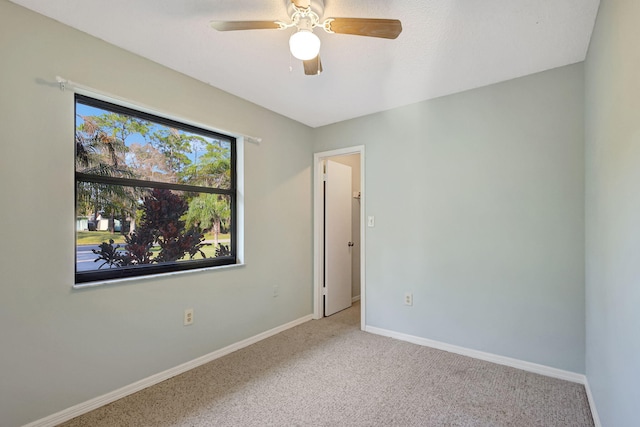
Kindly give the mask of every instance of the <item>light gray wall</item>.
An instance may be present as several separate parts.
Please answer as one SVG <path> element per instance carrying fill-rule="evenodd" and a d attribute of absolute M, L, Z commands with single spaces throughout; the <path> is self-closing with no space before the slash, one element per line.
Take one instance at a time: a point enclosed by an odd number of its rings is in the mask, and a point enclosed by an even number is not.
<path fill-rule="evenodd" d="M 311 313 L 312 309 L 312 154 L 309 128 L 31 12 L 4 0 L 0 0 L 0 196 L 2 203 L 0 214 L 0 425 L 10 427 L 36 420 Z M 74 190 L 73 93 L 60 91 L 55 83 L 56 75 L 219 129 L 263 137 L 263 143 L 245 145 L 246 267 L 235 268 L 73 291 L 74 269 Z M 195 307 L 195 324 L 182 327 L 183 310 L 188 307 Z M 272 286 L 279 285 L 279 297 L 272 298 Z M 276 237 L 279 251 L 272 251 L 272 237 Z"/>
<path fill-rule="evenodd" d="M 0 119 L 2 126 L 0 149 L 0 225 L 0 283 L 0 410 L 2 425 L 18 426 L 106 393 L 311 312 L 312 253 L 311 152 L 366 144 L 367 214 L 376 216 L 376 228 L 367 228 L 367 324 L 388 329 L 584 373 L 583 66 L 571 66 L 314 130 L 4 1 L 0 0 Z M 246 145 L 246 267 L 73 291 L 73 93 L 59 91 L 54 82 L 56 74 L 209 126 L 263 137 L 263 143 Z M 637 329 L 638 316 L 600 304 L 590 309 L 593 337 L 615 337 L 615 352 L 592 350 L 589 374 L 605 412 L 630 408 L 620 396 L 631 392 L 622 375 L 609 380 L 609 366 L 637 347 L 637 339 L 618 337 Z M 612 251 L 604 244 L 630 230 L 635 210 L 620 199 L 625 229 L 614 227 L 612 210 L 599 224 L 610 232 L 592 254 L 615 257 L 622 246 Z M 594 152 L 613 134 L 626 116 L 613 119 L 594 106 L 600 126 Z M 622 278 L 607 283 L 616 298 L 637 301 Z M 591 174 L 600 198 L 614 185 L 616 176 Z M 287 224 L 287 235 L 277 232 L 281 252 L 272 254 L 270 234 L 274 224 Z M 182 312 L 188 306 L 196 309 L 194 326 L 182 327 Z M 596 79 L 599 98 L 608 103 L 606 76 Z M 414 307 L 401 304 L 405 290 L 414 292 Z M 622 89 L 632 92 L 630 76 L 615 75 L 630 84 Z M 607 70 L 602 59 L 595 59 L 600 74 Z M 604 279 L 610 265 L 602 265 L 598 274 Z M 280 297 L 271 297 L 274 284 L 280 286 Z M 604 400 L 611 389 L 617 397 Z M 631 97 L 623 104 L 632 110 Z M 620 329 L 623 318 L 632 320 Z"/>
<path fill-rule="evenodd" d="M 359 297 L 361 292 L 360 257 L 360 217 L 361 199 L 352 198 L 352 240 L 354 244 L 352 251 L 352 297 Z M 350 166 L 352 171 L 352 193 L 356 192 L 360 192 L 361 171 L 360 154 L 350 154 L 352 155 L 337 156 L 329 159 L 349 166 Z"/>
<path fill-rule="evenodd" d="M 314 152 L 365 144 L 366 178 L 365 215 L 375 215 L 375 228 L 366 228 L 366 321 L 368 325 L 577 372 L 584 373 L 584 223 L 583 66 L 579 64 L 316 129 L 314 133 Z M 406 291 L 414 292 L 413 307 L 402 305 Z"/>
<path fill-rule="evenodd" d="M 628 427 L 640 425 L 640 393 L 638 385 L 640 378 L 640 50 L 637 45 L 640 38 L 640 1 L 602 0 L 585 66 L 586 100 L 586 232 L 586 307 L 587 331 L 586 364 L 587 376 L 602 424 L 606 427 Z"/>

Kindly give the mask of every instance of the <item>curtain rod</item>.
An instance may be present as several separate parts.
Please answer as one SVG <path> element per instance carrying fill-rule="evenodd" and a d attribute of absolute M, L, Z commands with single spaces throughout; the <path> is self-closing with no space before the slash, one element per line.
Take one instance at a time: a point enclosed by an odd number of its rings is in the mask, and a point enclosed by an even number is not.
<path fill-rule="evenodd" d="M 111 102 L 115 102 L 134 109 L 143 109 L 147 112 L 173 119 L 177 119 L 173 115 L 161 112 L 150 107 L 133 102 L 128 100 L 93 88 L 64 78 L 60 76 L 55 76 L 61 91 L 69 89 L 75 92 L 100 98 L 104 101 Z M 255 144 L 260 144 L 263 138 L 236 132 L 214 129 L 209 126 L 194 122 L 190 122 L 184 119 L 177 118 L 178 121 L 182 121 L 200 127 L 204 127 L 216 132 L 229 134 L 236 137 L 242 137 L 248 142 Z"/>

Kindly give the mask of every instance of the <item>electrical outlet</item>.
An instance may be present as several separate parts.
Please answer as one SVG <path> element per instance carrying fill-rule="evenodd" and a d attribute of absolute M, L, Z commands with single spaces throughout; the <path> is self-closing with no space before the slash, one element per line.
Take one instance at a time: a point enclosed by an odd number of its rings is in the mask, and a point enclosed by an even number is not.
<path fill-rule="evenodd" d="M 404 294 L 404 304 L 408 306 L 412 306 L 413 304 L 413 298 L 412 293 L 408 292 Z"/>
<path fill-rule="evenodd" d="M 189 308 L 184 310 L 184 325 L 187 326 L 193 324 L 194 320 L 194 310 L 193 308 Z"/>

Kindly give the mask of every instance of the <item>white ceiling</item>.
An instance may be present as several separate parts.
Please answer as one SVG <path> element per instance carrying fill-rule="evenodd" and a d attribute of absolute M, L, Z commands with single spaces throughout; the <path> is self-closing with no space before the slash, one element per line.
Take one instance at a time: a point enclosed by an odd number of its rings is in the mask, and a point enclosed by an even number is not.
<path fill-rule="evenodd" d="M 402 20 L 403 31 L 396 40 L 332 34 L 315 29 L 322 41 L 321 54 L 324 71 L 320 76 L 304 76 L 301 62 L 289 56 L 288 38 L 293 30 L 265 30 L 217 32 L 208 25 L 211 20 L 288 20 L 286 0 L 12 0 L 16 3 L 216 87 L 310 126 L 315 127 L 482 86 L 581 61 L 585 58 L 600 0 L 325 0 L 325 17 L 393 18 Z"/>

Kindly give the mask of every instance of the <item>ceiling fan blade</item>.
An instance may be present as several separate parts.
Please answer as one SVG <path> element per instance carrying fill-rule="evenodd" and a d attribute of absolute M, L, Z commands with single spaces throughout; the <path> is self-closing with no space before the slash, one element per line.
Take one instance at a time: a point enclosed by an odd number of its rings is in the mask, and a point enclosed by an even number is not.
<path fill-rule="evenodd" d="M 258 29 L 281 29 L 281 24 L 277 21 L 212 21 L 211 26 L 215 29 L 219 31 L 251 30 Z"/>
<path fill-rule="evenodd" d="M 291 0 L 291 4 L 292 2 L 296 7 L 301 8 L 306 8 L 310 7 L 311 0 Z"/>
<path fill-rule="evenodd" d="M 340 34 L 348 34 L 391 39 L 395 39 L 402 31 L 402 26 L 400 21 L 395 19 L 380 19 L 358 18 L 330 18 L 326 27 L 332 32 Z"/>
<path fill-rule="evenodd" d="M 317 57 L 310 60 L 303 61 L 305 75 L 316 75 L 320 74 L 323 70 L 321 62 L 319 55 Z"/>

